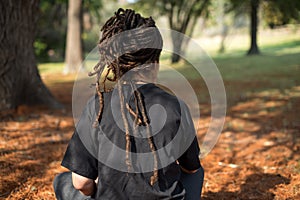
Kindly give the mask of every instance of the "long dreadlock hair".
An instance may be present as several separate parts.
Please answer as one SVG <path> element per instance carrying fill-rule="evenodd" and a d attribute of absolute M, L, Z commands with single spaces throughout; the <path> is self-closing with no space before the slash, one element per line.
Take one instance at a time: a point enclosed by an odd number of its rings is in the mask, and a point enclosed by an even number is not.
<path fill-rule="evenodd" d="M 90 76 L 96 75 L 96 89 L 98 96 L 100 105 L 98 114 L 94 125 L 97 126 L 101 120 L 102 116 L 104 102 L 103 93 L 108 92 L 112 89 L 106 89 L 106 81 L 116 82 L 116 84 L 120 101 L 121 113 L 125 129 L 126 147 L 126 157 L 125 161 L 129 172 L 131 168 L 131 164 L 129 156 L 130 147 L 131 147 L 130 141 L 129 124 L 125 114 L 126 110 L 134 116 L 134 132 L 136 132 L 138 124 L 146 126 L 147 136 L 147 140 L 153 156 L 154 165 L 153 174 L 150 179 L 150 184 L 154 185 L 158 178 L 158 160 L 156 151 L 151 134 L 150 123 L 142 97 L 136 86 L 136 82 L 132 80 L 129 81 L 133 91 L 135 109 L 131 108 L 128 103 L 124 102 L 124 96 L 122 90 L 121 78 L 125 73 L 142 65 L 150 66 L 158 65 L 162 46 L 162 39 L 160 34 L 155 25 L 155 21 L 151 17 L 145 18 L 131 9 L 125 9 L 120 8 L 104 25 L 101 30 L 102 34 L 98 45 L 99 47 L 100 57 L 99 61 L 94 67 L 94 71 L 89 73 Z M 123 32 L 126 32 L 126 39 L 120 40 L 113 37 Z M 103 81 L 100 81 L 102 74 L 105 70 Z M 108 77 L 111 72 L 114 77 Z"/>

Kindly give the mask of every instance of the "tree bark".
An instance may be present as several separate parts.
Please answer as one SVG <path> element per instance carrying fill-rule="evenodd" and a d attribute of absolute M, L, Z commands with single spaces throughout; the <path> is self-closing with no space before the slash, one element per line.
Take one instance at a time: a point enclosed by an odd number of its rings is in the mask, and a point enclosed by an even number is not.
<path fill-rule="evenodd" d="M 171 35 L 173 47 L 173 51 L 171 59 L 172 64 L 173 63 L 178 63 L 180 61 L 182 54 L 182 50 L 183 36 L 176 32 L 172 32 Z"/>
<path fill-rule="evenodd" d="M 220 30 L 220 35 L 221 39 L 220 44 L 218 51 L 218 53 L 224 53 L 225 51 L 225 41 L 228 34 L 228 26 L 226 25 L 225 18 L 225 2 L 224 0 L 220 0 L 218 3 L 218 9 L 217 7 L 218 13 L 218 18 L 217 16 L 218 22 L 218 26 Z"/>
<path fill-rule="evenodd" d="M 67 35 L 65 61 L 66 65 L 65 66 L 64 73 L 72 73 L 77 72 L 80 68 L 82 64 L 83 60 L 82 45 L 82 41 L 81 37 L 82 31 L 82 0 L 69 0 L 68 11 L 68 22 Z"/>
<path fill-rule="evenodd" d="M 166 0 L 164 2 L 165 10 L 168 14 L 170 28 L 183 34 L 188 34 L 189 37 L 191 37 L 197 20 L 199 16 L 201 16 L 203 12 L 207 7 L 209 0 L 200 0 L 188 1 L 188 0 L 180 2 L 180 1 L 176 3 L 175 1 L 171 2 Z M 173 51 L 171 59 L 171 63 L 176 63 L 180 61 L 181 57 L 185 54 L 185 49 L 188 45 L 189 40 L 183 40 L 183 37 L 176 34 L 171 35 L 173 46 Z M 187 33 L 188 28 L 190 31 L 190 33 Z"/>
<path fill-rule="evenodd" d="M 260 4 L 259 0 L 251 0 L 251 22 L 250 27 L 251 41 L 251 45 L 249 50 L 247 54 L 248 55 L 252 55 L 259 54 L 260 52 L 257 43 L 257 38 L 258 20 L 258 16 L 259 2 Z"/>
<path fill-rule="evenodd" d="M 41 79 L 38 71 L 34 53 L 34 49 L 33 45 L 36 29 L 36 23 L 38 19 L 39 5 L 39 0 L 28 0 L 24 1 L 16 0 L 4 0 L 0 2 L 0 83 L 0 111 L 15 108 L 21 104 L 42 104 L 47 105 L 53 108 L 60 108 L 63 106 L 55 100 L 47 88 L 46 88 Z"/>
<path fill-rule="evenodd" d="M 181 4 L 176 7 L 172 4 L 171 12 L 169 16 L 169 25 L 171 29 L 181 33 L 184 34 L 186 33 L 187 27 L 190 21 L 191 15 L 192 15 L 191 8 L 190 8 L 186 10 L 189 10 L 184 12 L 183 8 L 178 6 L 182 6 L 185 4 Z M 181 60 L 182 52 L 183 36 L 175 32 L 171 32 L 171 36 L 173 47 L 173 51 L 171 59 L 172 64 L 173 63 L 177 63 Z"/>

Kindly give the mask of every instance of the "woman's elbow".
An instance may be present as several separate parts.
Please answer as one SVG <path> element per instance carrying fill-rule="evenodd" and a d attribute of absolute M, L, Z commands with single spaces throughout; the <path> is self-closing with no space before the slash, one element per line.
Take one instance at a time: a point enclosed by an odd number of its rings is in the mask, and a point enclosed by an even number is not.
<path fill-rule="evenodd" d="M 79 190 L 83 190 L 88 187 L 89 183 L 85 182 L 82 182 L 75 179 L 74 181 L 73 179 L 73 185 L 75 189 Z"/>
<path fill-rule="evenodd" d="M 94 187 L 94 180 L 90 179 L 87 178 L 74 173 L 72 173 L 72 180 L 74 188 L 80 191 L 81 192 L 86 195 L 90 195 L 91 192 L 92 194 Z"/>

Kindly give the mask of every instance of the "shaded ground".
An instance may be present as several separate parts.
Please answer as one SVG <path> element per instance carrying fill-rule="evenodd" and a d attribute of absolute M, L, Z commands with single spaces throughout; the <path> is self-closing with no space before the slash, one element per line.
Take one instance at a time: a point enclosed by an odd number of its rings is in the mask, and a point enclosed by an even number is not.
<path fill-rule="evenodd" d="M 300 199 L 300 120 L 299 116 L 300 110 L 300 82 L 296 82 L 294 87 L 286 87 L 280 90 L 272 88 L 267 82 L 258 81 L 254 83 L 225 82 L 229 103 L 225 127 L 217 145 L 207 157 L 201 160 L 206 172 L 203 190 L 203 199 L 207 200 L 212 199 Z M 52 83 L 52 77 L 46 77 L 47 84 L 58 99 L 66 105 L 66 109 L 57 111 L 46 109 L 41 107 L 29 108 L 25 106 L 18 108 L 16 112 L 1 113 L 0 132 L 0 199 L 54 199 L 52 182 L 55 175 L 65 170 L 59 165 L 73 129 L 73 120 L 71 110 L 71 100 L 72 82 L 64 82 Z M 198 131 L 199 141 L 205 135 L 210 118 L 209 110 L 203 110 L 200 122 L 201 126 Z M 197 87 L 196 81 L 192 86 Z M 257 91 L 246 93 L 244 91 Z M 202 108 L 208 106 L 203 104 Z M 257 88 L 262 88 L 258 92 Z"/>

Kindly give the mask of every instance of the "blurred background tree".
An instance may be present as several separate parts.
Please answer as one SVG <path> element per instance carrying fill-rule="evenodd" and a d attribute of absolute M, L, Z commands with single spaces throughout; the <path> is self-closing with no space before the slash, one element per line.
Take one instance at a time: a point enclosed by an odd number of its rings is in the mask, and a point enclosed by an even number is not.
<path fill-rule="evenodd" d="M 34 46 L 36 55 L 39 62 L 60 62 L 64 61 L 67 54 L 66 52 L 71 52 L 66 49 L 68 18 L 68 9 L 73 10 L 75 6 L 69 7 L 68 0 L 49 0 L 40 2 L 40 17 L 38 21 L 38 29 Z M 75 54 L 84 56 L 85 50 L 89 51 L 96 45 L 97 39 L 99 36 L 99 24 L 102 14 L 101 10 L 102 6 L 102 1 L 84 0 L 82 1 L 76 1 L 72 3 L 81 3 L 77 8 L 80 15 L 77 19 L 80 25 L 77 31 L 77 39 L 71 40 L 74 42 L 69 44 L 72 45 L 81 46 L 80 53 L 77 49 Z M 71 72 L 73 64 L 69 65 L 66 64 L 65 70 Z M 74 11 L 70 11 L 71 22 L 76 15 L 74 15 Z M 78 61 L 72 61 L 70 57 L 68 60 L 75 63 L 75 66 L 79 66 Z M 69 47 L 75 51 L 76 48 Z M 93 31 L 96 27 L 97 31 Z M 71 66 L 69 70 L 67 66 Z M 79 56 L 71 56 L 74 57 L 81 57 Z M 70 23 L 72 28 L 73 24 Z M 80 40 L 80 42 L 76 42 Z"/>
<path fill-rule="evenodd" d="M 287 23 L 293 20 L 299 21 L 300 1 L 290 0 L 246 0 L 242 1 L 238 0 L 230 0 L 230 4 L 227 11 L 234 11 L 238 15 L 242 13 L 249 13 L 250 19 L 250 28 L 251 44 L 247 54 L 249 55 L 258 54 L 260 53 L 259 48 L 257 44 L 257 35 L 259 20 L 259 8 L 262 7 L 263 9 L 262 14 L 263 12 L 264 20 L 268 23 L 270 27 L 274 27 L 276 25 L 282 25 Z"/>
<path fill-rule="evenodd" d="M 262 11 L 263 9 L 262 15 L 263 19 L 269 26 L 269 27 L 273 29 L 273 28 L 291 23 L 299 22 L 300 20 L 300 14 L 299 16 L 300 8 L 300 1 L 288 0 L 271 0 L 269 1 L 263 1 L 262 4 Z"/>
<path fill-rule="evenodd" d="M 65 65 L 64 69 L 64 73 L 74 73 L 78 71 L 78 69 L 85 67 L 82 66 L 83 62 L 84 47 L 83 42 L 83 30 L 90 31 L 92 28 L 91 12 L 96 16 L 98 20 L 100 17 L 99 13 L 102 6 L 102 1 L 82 0 L 69 0 L 68 7 L 68 24 L 66 42 Z"/>
<path fill-rule="evenodd" d="M 39 0 L 28 0 L 26 1 L 13 0 L 9 1 L 0 1 L 0 22 L 1 26 L 0 33 L 0 97 L 0 110 L 15 108 L 21 104 L 44 104 L 56 108 L 60 108 L 61 104 L 56 101 L 51 94 L 42 81 L 38 71 L 33 44 L 34 44 L 36 29 L 36 25 L 39 15 Z"/>
<path fill-rule="evenodd" d="M 67 0 L 50 0 L 46 1 L 40 1 L 40 13 L 37 25 L 37 31 L 36 38 L 34 43 L 35 51 L 37 58 L 39 62 L 55 62 L 64 60 L 65 50 L 65 44 L 67 21 Z"/>
<path fill-rule="evenodd" d="M 149 8 L 155 7 L 158 13 L 163 16 L 167 16 L 168 20 L 168 24 L 170 29 L 177 31 L 190 37 L 192 37 L 196 23 L 200 16 L 207 16 L 208 14 L 207 10 L 210 4 L 210 0 L 150 0 L 139 0 L 136 2 L 136 6 L 144 10 L 149 10 Z M 173 45 L 174 52 L 178 52 L 179 54 L 173 53 L 171 59 L 172 63 L 177 63 L 180 59 L 180 54 L 184 54 L 185 48 L 182 48 L 183 44 L 183 38 L 176 34 L 172 34 L 171 37 Z M 150 10 L 153 12 L 153 9 Z"/>
<path fill-rule="evenodd" d="M 68 5 L 68 21 L 67 30 L 66 45 L 65 62 L 64 73 L 74 73 L 81 67 L 83 59 L 82 37 L 83 19 L 83 13 L 82 4 L 83 0 L 69 0 Z"/>
<path fill-rule="evenodd" d="M 222 53 L 225 49 L 225 41 L 230 29 L 237 30 L 232 25 L 241 18 L 246 21 L 242 22 L 248 25 L 248 17 L 250 16 L 252 0 L 241 1 L 237 0 L 220 0 L 216 1 L 204 0 L 183 1 L 173 0 L 169 1 L 163 0 L 129 0 L 134 4 L 127 4 L 126 0 L 112 1 L 101 0 L 103 1 L 83 0 L 81 9 L 82 15 L 80 19 L 81 27 L 80 32 L 82 55 L 88 52 L 96 45 L 99 35 L 99 24 L 103 24 L 106 19 L 119 7 L 134 7 L 138 11 L 156 18 L 166 17 L 168 26 L 174 30 L 181 32 L 189 36 L 193 36 L 196 29 L 196 35 L 200 35 L 200 31 L 206 31 L 210 28 L 205 25 L 200 30 L 196 28 L 200 23 L 211 25 L 211 21 L 215 21 L 218 28 L 218 33 L 221 37 L 219 52 Z M 67 28 L 67 10 L 69 5 L 67 0 L 50 0 L 46 1 L 42 1 L 40 6 L 41 16 L 38 25 L 38 33 L 35 42 L 35 51 L 39 62 L 60 62 L 68 59 L 66 46 Z M 271 27 L 279 26 L 288 23 L 299 20 L 299 1 L 290 0 L 286 1 L 282 0 L 257 0 L 259 9 L 257 11 L 257 16 Z M 252 41 L 248 53 L 251 54 L 259 51 L 257 40 L 258 18 L 255 24 L 253 19 L 253 24 L 250 28 Z M 175 50 L 184 54 L 187 44 L 173 35 L 172 39 Z M 74 71 L 67 66 L 80 66 L 79 60 L 77 64 L 65 65 L 65 72 Z M 180 58 L 177 54 L 173 54 L 172 58 L 172 62 L 177 62 Z M 230 16 L 231 20 L 228 20 L 230 13 L 227 12 L 232 10 L 236 18 Z M 82 56 L 71 56 L 79 59 Z M 76 50 L 76 55 L 81 55 Z"/>

